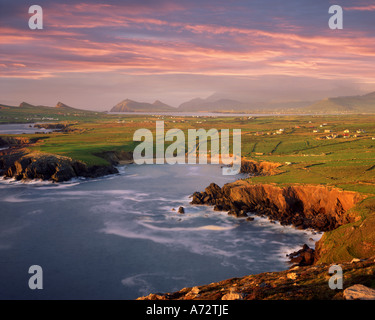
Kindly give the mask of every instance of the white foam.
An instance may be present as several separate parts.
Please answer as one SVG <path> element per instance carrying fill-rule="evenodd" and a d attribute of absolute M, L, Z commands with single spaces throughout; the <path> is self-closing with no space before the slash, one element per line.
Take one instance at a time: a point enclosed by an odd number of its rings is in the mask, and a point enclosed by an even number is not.
<path fill-rule="evenodd" d="M 0 182 L 5 184 L 20 185 L 37 185 L 35 186 L 42 185 L 49 185 L 56 184 L 56 182 L 38 179 L 24 180 L 16 180 L 13 176 L 12 178 L 8 178 L 3 176 L 4 177 L 0 177 Z"/>
<path fill-rule="evenodd" d="M 227 226 L 209 225 L 202 226 L 198 227 L 174 227 L 170 228 L 164 227 L 160 227 L 150 224 L 146 223 L 143 221 L 139 223 L 139 224 L 146 228 L 153 230 L 161 231 L 174 232 L 189 232 L 205 230 L 212 231 L 218 231 L 231 230 L 237 227 L 236 225 Z"/>

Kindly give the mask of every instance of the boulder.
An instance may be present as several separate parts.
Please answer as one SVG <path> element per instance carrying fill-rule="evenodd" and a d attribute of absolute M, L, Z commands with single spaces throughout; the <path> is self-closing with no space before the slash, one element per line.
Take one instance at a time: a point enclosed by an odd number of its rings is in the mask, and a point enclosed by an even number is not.
<path fill-rule="evenodd" d="M 346 300 L 375 300 L 375 290 L 360 284 L 356 284 L 344 290 L 343 295 Z"/>
<path fill-rule="evenodd" d="M 221 300 L 243 300 L 243 294 L 237 291 L 239 289 L 235 287 L 231 287 L 229 290 L 229 292 L 222 296 Z"/>
<path fill-rule="evenodd" d="M 302 248 L 302 249 L 299 250 L 294 252 L 287 255 L 289 258 L 291 263 L 295 265 L 302 266 L 308 266 L 313 264 L 314 262 L 315 254 L 315 250 L 311 248 L 306 244 L 304 244 Z"/>

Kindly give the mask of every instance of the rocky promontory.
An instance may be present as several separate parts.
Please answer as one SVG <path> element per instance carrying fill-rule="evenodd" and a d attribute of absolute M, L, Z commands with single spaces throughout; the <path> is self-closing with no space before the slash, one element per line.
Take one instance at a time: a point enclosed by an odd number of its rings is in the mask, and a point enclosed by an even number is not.
<path fill-rule="evenodd" d="M 31 180 L 35 179 L 59 182 L 67 181 L 73 178 L 81 177 L 88 178 L 94 178 L 118 173 L 116 166 L 120 164 L 131 163 L 133 158 L 132 152 L 122 151 L 107 151 L 95 154 L 97 156 L 106 160 L 109 164 L 97 165 L 88 165 L 84 162 L 60 155 L 30 151 L 29 147 L 36 143 L 40 138 L 2 136 L 0 139 L 0 147 L 5 147 L 5 149 L 0 151 L 0 176 L 7 178 L 14 178 L 17 180 Z M 55 129 L 64 132 L 70 131 L 69 124 L 49 123 L 45 124 L 36 124 L 35 126 L 42 128 Z"/>

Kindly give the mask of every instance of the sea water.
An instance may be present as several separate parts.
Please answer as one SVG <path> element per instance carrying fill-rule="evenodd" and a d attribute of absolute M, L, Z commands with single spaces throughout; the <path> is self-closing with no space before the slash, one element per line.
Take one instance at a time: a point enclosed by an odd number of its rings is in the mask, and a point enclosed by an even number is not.
<path fill-rule="evenodd" d="M 36 182 L 26 183 L 4 180 L 0 183 L 0 299 L 133 299 L 150 293 L 175 291 L 185 287 L 207 284 L 229 278 L 270 271 L 284 270 L 289 267 L 285 255 L 306 243 L 312 247 L 320 235 L 283 226 L 258 217 L 252 222 L 230 216 L 225 212 L 215 212 L 210 206 L 191 205 L 189 196 L 196 191 L 201 191 L 212 182 L 222 185 L 246 176 L 222 176 L 220 165 L 132 165 L 119 168 L 120 174 L 94 179 L 85 179 L 62 183 Z M 30 265 L 40 265 L 43 271 L 43 289 L 31 290 L 27 284 L 31 276 L 28 272 Z M 186 209 L 183 215 L 176 211 L 181 205 Z"/>

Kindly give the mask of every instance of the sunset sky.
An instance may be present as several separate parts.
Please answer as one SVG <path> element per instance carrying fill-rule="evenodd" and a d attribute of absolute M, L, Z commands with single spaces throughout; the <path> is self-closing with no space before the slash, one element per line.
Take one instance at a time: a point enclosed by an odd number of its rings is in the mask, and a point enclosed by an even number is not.
<path fill-rule="evenodd" d="M 96 110 L 107 110 L 125 98 L 148 102 L 158 99 L 173 106 L 197 97 L 205 98 L 213 94 L 243 101 L 264 101 L 313 100 L 331 96 L 361 94 L 375 91 L 375 1 L 319 0 L 244 0 L 239 1 L 219 0 L 197 0 L 79 1 L 6 1 L 0 0 L 0 103 L 16 105 L 23 101 L 52 106 L 61 101 L 73 107 Z M 344 30 L 331 30 L 328 26 L 328 10 L 331 4 L 341 5 L 344 10 Z M 28 10 L 31 4 L 41 5 L 44 15 L 43 30 L 30 30 L 28 26 L 29 15 Z"/>

